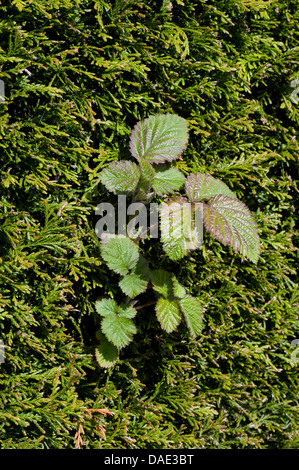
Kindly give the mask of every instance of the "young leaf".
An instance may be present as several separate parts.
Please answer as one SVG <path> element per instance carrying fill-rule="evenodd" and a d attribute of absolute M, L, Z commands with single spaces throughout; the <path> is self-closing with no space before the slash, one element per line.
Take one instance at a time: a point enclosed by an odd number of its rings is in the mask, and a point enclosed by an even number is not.
<path fill-rule="evenodd" d="M 151 164 L 148 161 L 144 160 L 139 160 L 141 175 L 138 186 L 136 191 L 137 195 L 136 196 L 136 200 L 147 200 L 152 196 L 155 194 L 152 191 L 152 186 L 154 179 L 155 175 L 155 171 Z"/>
<path fill-rule="evenodd" d="M 153 181 L 153 188 L 158 195 L 169 194 L 176 190 L 180 189 L 184 182 L 185 178 L 183 174 L 176 168 L 173 167 L 163 171 L 157 171 Z"/>
<path fill-rule="evenodd" d="M 207 199 L 218 194 L 222 194 L 234 198 L 236 197 L 226 184 L 208 174 L 199 173 L 195 174 L 192 174 L 187 177 L 185 184 L 185 190 L 188 197 L 192 202 L 199 202 L 203 200 Z"/>
<path fill-rule="evenodd" d="M 156 311 L 157 317 L 163 329 L 168 333 L 170 333 L 176 329 L 180 322 L 182 318 L 181 312 L 179 307 L 176 301 L 167 299 L 160 297 L 155 307 Z"/>
<path fill-rule="evenodd" d="M 185 149 L 188 141 L 188 130 L 186 120 L 179 116 L 174 114 L 167 114 L 163 115 L 155 115 L 137 123 L 132 131 L 130 139 L 130 149 L 131 153 L 137 160 L 144 159 L 152 163 L 163 163 L 167 161 L 172 161 L 178 158 Z"/>
<path fill-rule="evenodd" d="M 136 266 L 139 256 L 138 248 L 134 242 L 128 238 L 121 236 L 108 237 L 102 241 L 101 246 L 101 254 L 110 269 L 121 275 L 126 275 L 128 271 L 132 269 Z"/>
<path fill-rule="evenodd" d="M 195 224 L 191 204 L 186 201 L 185 199 L 181 198 L 180 202 L 173 202 L 170 204 L 162 204 L 160 212 L 160 218 L 161 240 L 163 244 L 163 248 L 171 260 L 176 260 L 180 259 L 188 253 L 188 251 L 200 247 L 202 243 L 202 226 L 198 227 Z"/>
<path fill-rule="evenodd" d="M 137 165 L 133 162 L 127 161 L 120 161 L 118 162 L 111 162 L 108 167 L 103 170 L 100 175 L 100 180 L 106 187 L 110 191 L 115 193 L 125 191 L 133 192 L 136 188 L 140 178 L 140 170 Z"/>
<path fill-rule="evenodd" d="M 182 298 L 186 296 L 186 291 L 185 287 L 178 282 L 177 278 L 173 275 L 172 278 L 173 288 L 173 292 L 174 296 L 178 298 Z"/>
<path fill-rule="evenodd" d="M 135 267 L 133 268 L 132 273 L 138 274 L 139 275 L 144 279 L 148 281 L 150 280 L 151 272 L 150 267 L 149 269 L 149 264 L 146 258 L 145 258 L 140 254 L 139 258 Z"/>
<path fill-rule="evenodd" d="M 240 253 L 256 264 L 259 256 L 259 238 L 257 230 L 257 225 L 254 217 L 245 204 L 237 199 L 222 195 L 218 195 L 211 198 L 208 202 L 203 204 L 203 219 L 206 230 L 215 238 L 225 245 L 229 245 L 236 251 Z"/>
<path fill-rule="evenodd" d="M 101 328 L 108 341 L 112 343 L 117 347 L 124 347 L 132 340 L 132 336 L 136 333 L 136 328 L 132 320 L 135 316 L 137 312 L 132 306 L 120 305 L 120 306 L 112 299 L 103 299 L 96 303 L 96 310 L 103 318 L 101 324 Z"/>
<path fill-rule="evenodd" d="M 165 297 L 168 297 L 172 295 L 172 281 L 171 276 L 167 271 L 161 270 L 155 270 L 151 272 L 151 280 L 153 284 L 153 289 Z"/>
<path fill-rule="evenodd" d="M 99 365 L 104 368 L 108 368 L 111 367 L 117 362 L 118 358 L 118 350 L 116 346 L 106 340 L 107 341 L 102 341 L 100 345 L 96 347 L 95 354 L 96 359 Z"/>
<path fill-rule="evenodd" d="M 120 315 L 127 318 L 134 318 L 137 312 L 136 311 L 133 307 L 124 305 L 118 305 L 114 299 L 100 299 L 102 300 L 96 302 L 96 306 L 97 314 L 98 312 L 101 316 L 106 317 L 116 315 Z M 99 340 L 103 340 L 103 336 L 99 336 Z"/>
<path fill-rule="evenodd" d="M 128 296 L 132 298 L 136 297 L 136 296 L 145 291 L 148 283 L 144 278 L 137 274 L 129 274 L 125 276 L 124 276 L 122 280 L 118 283 L 123 292 Z"/>
<path fill-rule="evenodd" d="M 118 312 L 118 306 L 116 302 L 112 299 L 101 299 L 100 301 L 96 301 L 95 308 L 96 306 L 97 313 L 98 313 L 102 316 L 108 316 L 115 313 L 116 312 Z"/>
<path fill-rule="evenodd" d="M 124 316 L 114 314 L 116 315 L 105 316 L 101 323 L 102 332 L 106 335 L 107 339 L 119 348 L 123 347 L 129 344 L 132 340 L 133 336 L 137 331 L 135 326 L 132 320 Z"/>
<path fill-rule="evenodd" d="M 195 298 L 188 295 L 178 301 L 185 317 L 187 325 L 192 336 L 195 337 L 201 332 L 203 324 L 202 323 L 202 308 L 200 302 Z"/>
<path fill-rule="evenodd" d="M 139 160 L 140 169 L 141 173 L 141 182 L 145 184 L 146 183 L 149 187 L 150 188 L 153 181 L 155 177 L 156 172 L 152 165 L 152 164 L 145 160 Z"/>

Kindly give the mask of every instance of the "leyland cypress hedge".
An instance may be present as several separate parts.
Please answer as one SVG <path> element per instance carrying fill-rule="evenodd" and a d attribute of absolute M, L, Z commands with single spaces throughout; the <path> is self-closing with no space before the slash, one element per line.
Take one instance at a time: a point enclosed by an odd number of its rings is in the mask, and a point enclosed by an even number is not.
<path fill-rule="evenodd" d="M 298 314 L 296 204 L 297 195 L 299 70 L 298 6 L 296 1 L 215 0 L 111 1 L 14 0 L 0 2 L 0 202 L 0 337 L 4 347 L 0 367 L 0 439 L 2 448 L 81 448 L 124 449 L 159 448 L 298 448 L 298 360 L 295 349 L 299 335 Z M 184 326 L 170 334 L 161 330 L 152 305 L 138 311 L 138 332 L 112 369 L 101 368 L 96 359 L 99 323 L 94 304 L 100 298 L 119 298 L 118 277 L 108 269 L 100 254 L 100 242 L 95 232 L 95 206 L 104 201 L 115 203 L 115 199 L 100 182 L 99 174 L 110 162 L 131 158 L 127 147 L 132 126 L 150 115 L 167 113 L 182 116 L 189 125 L 189 145 L 175 166 L 184 174 L 207 173 L 224 182 L 255 216 L 262 246 L 257 266 L 206 234 L 202 247 L 178 263 L 166 260 L 162 250 L 157 254 L 150 240 L 144 241 L 153 268 L 170 270 L 204 306 L 203 331 L 196 340 L 190 338 Z"/>

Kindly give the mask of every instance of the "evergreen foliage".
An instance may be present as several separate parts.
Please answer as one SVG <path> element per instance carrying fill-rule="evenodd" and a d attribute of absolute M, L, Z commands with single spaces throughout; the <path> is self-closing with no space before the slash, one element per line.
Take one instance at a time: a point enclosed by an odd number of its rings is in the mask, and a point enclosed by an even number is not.
<path fill-rule="evenodd" d="M 0 0 L 0 79 L 5 83 L 5 101 L 0 100 L 0 337 L 5 345 L 5 362 L 0 363 L 0 448 L 282 448 L 298 448 L 298 364 L 291 360 L 293 339 L 299 338 L 296 211 L 299 113 L 293 84 L 298 77 L 298 6 L 296 1 L 214 0 L 209 1 L 63 0 Z M 100 173 L 112 163 L 130 160 L 133 182 L 143 138 L 135 137 L 136 158 L 130 156 L 128 148 L 131 131 L 136 123 L 156 114 L 176 114 L 187 120 L 189 143 L 182 156 L 173 161 L 171 178 L 151 170 L 145 161 L 137 186 L 141 196 L 152 185 L 157 194 L 181 190 L 181 176 L 208 174 L 223 183 L 255 215 L 260 241 L 260 256 L 256 266 L 208 234 L 201 249 L 178 261 L 170 261 L 173 292 L 192 328 L 197 309 L 184 296 L 198 298 L 204 311 L 202 330 L 195 340 L 189 337 L 187 325 L 168 333 L 160 330 L 150 293 L 147 308 L 118 311 L 121 323 L 125 323 L 123 342 L 135 335 L 113 368 L 108 368 L 118 354 L 117 348 L 107 354 L 106 339 L 97 332 L 107 316 L 96 313 L 96 299 L 107 299 L 103 309 L 120 308 L 123 291 L 134 286 L 125 276 L 139 273 L 140 257 L 128 257 L 123 280 L 107 268 L 95 230 L 95 208 L 101 201 L 115 203 L 116 197 L 101 184 Z M 151 265 L 162 272 L 170 266 L 159 240 L 141 242 Z M 163 315 L 163 299 L 160 313 L 170 327 L 180 320 L 175 312 L 170 320 Z M 105 354 L 107 368 L 100 368 L 97 361 Z M 136 334 L 131 322 L 136 319 Z"/>

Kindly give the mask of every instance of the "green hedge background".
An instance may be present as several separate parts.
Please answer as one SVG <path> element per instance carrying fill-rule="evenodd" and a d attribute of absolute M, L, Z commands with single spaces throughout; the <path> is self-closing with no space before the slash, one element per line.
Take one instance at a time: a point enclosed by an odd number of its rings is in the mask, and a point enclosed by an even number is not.
<path fill-rule="evenodd" d="M 296 448 L 299 444 L 298 388 L 299 366 L 291 360 L 293 339 L 299 338 L 298 308 L 296 215 L 299 105 L 291 97 L 293 80 L 299 77 L 299 14 L 297 1 L 213 0 L 134 1 L 13 0 L 0 2 L 0 79 L 5 83 L 5 102 L 0 103 L 0 203 L 0 337 L 5 344 L 5 362 L 0 364 L 0 439 L 2 448 L 174 448 Z M 113 199 L 99 182 L 99 171 L 110 161 L 131 157 L 127 148 L 131 129 L 137 121 L 155 113 L 175 113 L 187 119 L 190 131 L 189 146 L 177 164 L 183 173 L 206 172 L 224 181 L 256 216 L 261 240 L 261 255 L 257 267 L 206 235 L 203 247 L 179 263 L 169 263 L 181 282 L 205 304 L 204 329 L 197 341 L 191 341 L 184 326 L 170 336 L 160 329 L 152 306 L 138 311 L 138 331 L 133 343 L 122 352 L 120 362 L 111 370 L 100 369 L 95 359 L 99 322 L 94 303 L 100 297 L 117 295 L 117 278 L 100 259 L 99 242 L 94 232 L 96 204 Z M 155 267 L 170 266 L 165 257 L 155 255 L 149 243 L 147 252 Z"/>

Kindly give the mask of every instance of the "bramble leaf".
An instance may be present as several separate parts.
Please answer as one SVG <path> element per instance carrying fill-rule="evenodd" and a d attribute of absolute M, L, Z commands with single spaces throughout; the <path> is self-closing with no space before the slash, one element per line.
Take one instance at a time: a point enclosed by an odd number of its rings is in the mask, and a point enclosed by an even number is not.
<path fill-rule="evenodd" d="M 151 271 L 149 267 L 149 264 L 147 260 L 144 256 L 140 254 L 137 263 L 131 272 L 139 275 L 148 281 L 150 280 Z"/>
<path fill-rule="evenodd" d="M 97 313 L 98 313 L 102 316 L 108 316 L 112 314 L 117 311 L 118 307 L 117 303 L 112 299 L 102 299 L 99 301 L 97 301 L 95 305 Z"/>
<path fill-rule="evenodd" d="M 179 307 L 176 301 L 167 299 L 160 297 L 155 307 L 156 311 L 157 317 L 163 329 L 168 333 L 169 333 L 175 330 L 179 324 L 182 318 L 181 312 Z"/>
<path fill-rule="evenodd" d="M 103 318 L 101 324 L 101 328 L 108 341 L 109 341 L 118 347 L 124 347 L 131 341 L 133 336 L 136 332 L 136 328 L 132 320 L 135 316 L 137 312 L 132 306 L 119 305 L 112 299 L 103 299 L 100 301 L 96 302 L 96 310 Z"/>
<path fill-rule="evenodd" d="M 183 298 L 185 295 L 186 297 L 186 291 L 185 287 L 178 282 L 177 278 L 173 275 L 172 278 L 173 288 L 173 292 L 174 296 L 178 298 Z"/>
<path fill-rule="evenodd" d="M 191 296 L 187 295 L 179 300 L 179 304 L 186 320 L 187 325 L 192 336 L 195 337 L 201 332 L 203 324 L 202 321 L 202 308 L 200 302 L 195 298 Z"/>
<path fill-rule="evenodd" d="M 106 338 L 119 348 L 123 347 L 129 344 L 132 340 L 133 336 L 136 332 L 136 327 L 131 319 L 120 315 L 112 315 L 105 317 L 102 321 L 101 326 L 103 333 L 108 337 Z"/>
<path fill-rule="evenodd" d="M 172 281 L 171 276 L 167 271 L 161 270 L 153 270 L 150 275 L 154 290 L 165 297 L 169 297 L 172 293 Z"/>
<path fill-rule="evenodd" d="M 136 188 L 140 178 L 140 170 L 138 166 L 133 162 L 129 161 L 120 161 L 116 162 L 112 162 L 101 172 L 100 176 L 100 180 L 106 187 L 110 191 L 114 193 L 125 191 L 133 192 Z"/>
<path fill-rule="evenodd" d="M 128 238 L 123 236 L 112 236 L 104 239 L 101 243 L 101 254 L 110 269 L 121 275 L 126 275 L 128 271 L 132 269 L 136 266 L 139 256 L 138 248 L 134 242 Z"/>
<path fill-rule="evenodd" d="M 113 315 L 121 315 L 124 317 L 130 318 L 134 318 L 136 314 L 136 311 L 133 307 L 129 306 L 121 305 L 119 306 L 114 299 L 102 299 L 96 302 L 96 306 L 97 314 L 98 312 L 101 316 L 106 317 Z M 102 339 L 101 336 L 100 339 Z"/>
<path fill-rule="evenodd" d="M 195 174 L 192 174 L 187 177 L 185 184 L 185 190 L 188 197 L 190 201 L 195 202 L 199 202 L 209 198 L 218 194 L 222 194 L 234 198 L 236 197 L 226 184 L 208 174 L 199 173 Z"/>
<path fill-rule="evenodd" d="M 224 244 L 232 247 L 235 251 L 240 253 L 256 264 L 259 256 L 259 238 L 257 230 L 257 225 L 254 217 L 245 204 L 237 199 L 222 195 L 218 195 L 209 199 L 209 201 L 203 204 L 203 219 L 206 230 L 215 238 Z"/>
<path fill-rule="evenodd" d="M 153 188 L 157 194 L 162 195 L 171 193 L 176 190 L 179 190 L 183 184 L 185 180 L 184 175 L 176 168 L 173 167 L 162 171 L 156 171 L 156 173 L 153 182 Z"/>
<path fill-rule="evenodd" d="M 130 139 L 130 150 L 132 155 L 138 160 L 143 159 L 153 163 L 163 163 L 167 161 L 172 161 L 178 158 L 185 149 L 188 141 L 188 130 L 186 120 L 179 116 L 174 114 L 166 114 L 162 115 L 154 115 L 149 117 L 144 120 L 137 123 L 132 131 Z"/>
<path fill-rule="evenodd" d="M 200 247 L 202 243 L 202 224 L 196 225 L 194 220 L 194 216 L 191 205 L 186 199 L 181 198 L 179 201 L 175 201 L 170 204 L 162 204 L 160 212 L 160 218 L 161 240 L 163 244 L 163 248 L 171 260 L 178 260 L 185 256 L 189 251 Z"/>
<path fill-rule="evenodd" d="M 107 341 L 102 341 L 100 345 L 96 347 L 95 354 L 96 359 L 99 365 L 104 368 L 108 368 L 111 367 L 117 362 L 118 358 L 118 350 L 116 346 L 106 340 Z"/>
<path fill-rule="evenodd" d="M 148 282 L 143 278 L 140 275 L 132 273 L 134 274 L 129 274 L 123 277 L 123 278 L 119 283 L 119 285 L 124 293 L 128 296 L 132 298 L 136 297 L 138 295 L 146 290 Z"/>

